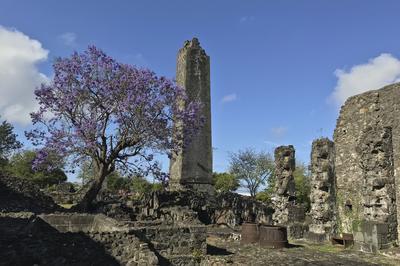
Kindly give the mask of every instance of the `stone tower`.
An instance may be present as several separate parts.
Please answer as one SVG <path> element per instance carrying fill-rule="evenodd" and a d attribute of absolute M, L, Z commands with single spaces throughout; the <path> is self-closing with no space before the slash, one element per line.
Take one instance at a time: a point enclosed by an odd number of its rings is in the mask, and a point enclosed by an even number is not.
<path fill-rule="evenodd" d="M 210 92 L 210 58 L 201 47 L 197 38 L 194 38 L 190 41 L 186 41 L 183 48 L 179 50 L 177 58 L 177 72 L 176 74 L 177 84 L 184 88 L 190 100 L 195 100 L 199 101 L 203 104 L 202 115 L 205 120 L 204 125 L 200 131 L 192 140 L 189 146 L 184 148 L 178 155 L 173 156 L 170 162 L 170 190 L 191 189 L 208 192 L 214 194 L 214 189 L 212 185 L 212 153 L 211 130 L 211 115 Z"/>

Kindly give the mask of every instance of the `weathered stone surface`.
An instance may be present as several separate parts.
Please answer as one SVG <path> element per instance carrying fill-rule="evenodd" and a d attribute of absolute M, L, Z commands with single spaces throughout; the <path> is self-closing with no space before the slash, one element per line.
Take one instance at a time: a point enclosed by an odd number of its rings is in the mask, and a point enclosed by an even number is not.
<path fill-rule="evenodd" d="M 17 218 L 16 216 L 11 215 L 7 217 L 5 216 L 0 217 L 0 254 L 1 258 L 0 265 L 98 265 L 121 265 L 118 261 L 105 251 L 103 246 L 86 235 L 81 233 L 63 233 L 59 232 L 41 219 L 34 216 Z"/>
<path fill-rule="evenodd" d="M 128 227 L 124 227 L 115 220 L 108 217 L 102 214 L 92 215 L 94 214 L 80 213 L 59 213 L 55 214 L 43 214 L 38 216 L 59 231 L 62 232 L 109 232 L 124 231 L 128 231 Z"/>
<path fill-rule="evenodd" d="M 360 164 L 363 174 L 363 195 L 362 200 L 363 212 L 365 220 L 388 223 L 392 224 L 393 228 L 390 229 L 396 237 L 396 226 L 397 222 L 395 201 L 396 203 L 393 157 L 392 134 L 391 128 L 368 127 L 362 134 L 357 150 L 360 157 Z"/>
<path fill-rule="evenodd" d="M 388 219 L 392 225 L 396 224 L 394 216 L 399 220 L 399 201 L 394 199 L 400 198 L 400 142 L 400 124 L 398 120 L 400 113 L 400 84 L 398 83 L 383 88 L 379 90 L 371 91 L 351 97 L 347 100 L 341 110 L 334 135 L 334 139 L 336 151 L 335 166 L 337 189 L 338 228 L 340 232 L 352 233 L 362 221 L 374 221 L 378 223 Z M 391 240 L 397 235 L 392 231 Z"/>
<path fill-rule="evenodd" d="M 192 225 L 194 226 L 188 225 L 184 226 L 150 226 L 139 228 L 133 228 L 134 232 L 143 240 L 152 244 L 155 250 L 161 254 L 164 257 L 168 259 L 172 256 L 185 255 L 190 255 L 194 253 L 198 253 L 202 255 L 206 255 L 206 243 L 207 231 L 205 225 Z"/>
<path fill-rule="evenodd" d="M 382 223 L 367 221 L 363 221 L 354 228 L 354 248 L 363 252 L 376 253 L 378 250 L 392 247 L 392 239 L 390 239 L 392 236 L 391 229 L 391 224 L 386 223 Z"/>
<path fill-rule="evenodd" d="M 95 215 L 91 214 L 73 213 L 58 213 L 56 214 L 46 214 L 38 216 L 38 219 L 41 219 L 60 233 L 84 233 L 96 242 L 100 244 L 105 250 L 109 254 L 118 261 L 121 265 L 137 263 L 139 265 L 158 265 L 158 258 L 148 247 L 147 243 L 143 242 L 136 237 L 136 231 L 130 227 L 119 222 L 104 215 L 100 214 Z M 172 230 L 169 236 L 176 236 Z"/>
<path fill-rule="evenodd" d="M 47 196 L 43 193 L 40 190 L 35 184 L 26 179 L 14 177 L 6 176 L 0 173 L 0 212 L 12 212 L 27 211 L 37 213 L 50 212 L 55 211 L 60 209 L 54 202 L 51 197 Z"/>
<path fill-rule="evenodd" d="M 273 215 L 273 220 L 275 224 L 285 225 L 289 222 L 289 218 L 291 214 L 289 212 L 291 208 L 295 205 L 295 184 L 294 180 L 293 173 L 295 169 L 295 151 L 293 145 L 287 146 L 280 146 L 275 149 L 275 178 L 276 180 L 274 196 L 272 199 L 273 205 L 275 211 Z"/>
<path fill-rule="evenodd" d="M 209 57 L 201 47 L 198 40 L 195 38 L 190 41 L 186 41 L 183 48 L 179 50 L 177 61 L 177 73 L 176 75 L 177 83 L 185 89 L 189 99 L 199 101 L 203 104 L 202 115 L 204 119 L 204 125 L 200 131 L 191 141 L 189 146 L 185 147 L 178 155 L 174 155 L 170 163 L 170 190 L 192 188 L 201 191 L 205 191 L 214 194 L 214 189 L 212 185 L 212 153 L 211 130 L 211 113 L 210 90 L 210 61 Z M 179 126 L 185 127 L 177 122 L 177 130 L 182 130 Z"/>
<path fill-rule="evenodd" d="M 256 200 L 234 193 L 219 193 L 214 197 L 210 198 L 207 193 L 188 191 L 164 191 L 162 192 L 155 192 L 150 196 L 144 200 L 140 209 L 142 213 L 138 216 L 145 220 L 152 219 L 161 219 L 169 224 L 174 223 L 180 223 L 184 224 L 193 223 L 198 219 L 205 224 L 214 224 L 225 225 L 230 227 L 234 227 L 241 224 L 245 221 L 254 221 L 258 223 L 270 224 L 272 221 L 272 208 Z M 179 205 L 183 208 L 176 209 Z"/>
<path fill-rule="evenodd" d="M 312 146 L 311 159 L 311 189 L 310 194 L 311 206 L 309 214 L 311 221 L 309 227 L 309 231 L 314 234 L 322 234 L 321 239 L 329 240 L 329 236 L 334 233 L 335 225 L 335 205 L 336 201 L 334 167 L 334 143 L 326 138 L 313 140 Z"/>
<path fill-rule="evenodd" d="M 51 197 L 57 204 L 71 204 L 76 203 L 76 192 L 75 188 L 73 184 L 69 182 L 65 182 L 57 185 L 53 187 L 50 187 L 46 189 L 44 189 L 44 193 L 45 193 Z"/>

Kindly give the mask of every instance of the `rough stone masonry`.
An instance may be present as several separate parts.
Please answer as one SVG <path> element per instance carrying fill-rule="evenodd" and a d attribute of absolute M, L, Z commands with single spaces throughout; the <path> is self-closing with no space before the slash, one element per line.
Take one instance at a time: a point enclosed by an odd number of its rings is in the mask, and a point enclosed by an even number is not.
<path fill-rule="evenodd" d="M 337 189 L 338 233 L 357 233 L 361 230 L 373 232 L 369 228 L 384 228 L 380 230 L 378 238 L 390 242 L 397 238 L 398 234 L 393 227 L 398 226 L 400 202 L 400 125 L 399 121 L 400 113 L 400 84 L 398 83 L 383 88 L 379 90 L 371 91 L 358 95 L 349 98 L 341 110 L 334 136 L 336 153 L 335 160 L 335 166 Z"/>
<path fill-rule="evenodd" d="M 294 206 L 296 197 L 295 196 L 295 184 L 294 180 L 293 173 L 295 169 L 295 151 L 293 145 L 287 146 L 281 146 L 276 148 L 274 153 L 275 159 L 275 191 L 273 199 L 272 199 L 275 211 L 273 215 L 273 220 L 275 224 L 286 225 L 290 220 L 290 213 Z"/>
<path fill-rule="evenodd" d="M 176 75 L 177 83 L 185 89 L 190 100 L 198 100 L 203 104 L 202 115 L 205 120 L 204 125 L 198 134 L 192 139 L 190 144 L 181 150 L 178 155 L 173 156 L 170 163 L 170 190 L 179 190 L 188 188 L 208 192 L 214 195 L 214 189 L 212 185 L 212 153 L 211 130 L 211 115 L 210 92 L 210 58 L 200 46 L 198 39 L 194 38 L 190 41 L 186 41 L 183 48 L 179 50 L 177 58 L 177 71 Z"/>
<path fill-rule="evenodd" d="M 310 197 L 311 203 L 310 214 L 311 222 L 309 226 L 309 237 L 318 241 L 324 241 L 329 240 L 330 235 L 334 234 L 335 220 L 335 201 L 336 197 L 335 192 L 335 184 L 334 161 L 335 157 L 334 150 L 334 143 L 330 140 L 326 138 L 322 138 L 313 141 L 312 145 L 311 160 L 311 188 Z"/>

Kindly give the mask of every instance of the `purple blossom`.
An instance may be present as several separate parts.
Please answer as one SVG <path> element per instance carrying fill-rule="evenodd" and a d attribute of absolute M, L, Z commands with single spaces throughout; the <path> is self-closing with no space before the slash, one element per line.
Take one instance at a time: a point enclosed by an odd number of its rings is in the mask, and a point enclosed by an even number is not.
<path fill-rule="evenodd" d="M 112 170 L 116 167 L 123 167 L 138 170 L 160 176 L 162 180 L 167 180 L 167 175 L 161 172 L 153 157 L 153 153 L 165 153 L 169 155 L 177 151 L 196 133 L 203 123 L 199 113 L 201 106 L 199 102 L 190 102 L 184 90 L 173 81 L 164 77 L 159 77 L 153 72 L 147 69 L 140 69 L 130 65 L 119 63 L 94 46 L 89 46 L 87 50 L 82 53 L 73 53 L 70 57 L 57 59 L 54 64 L 54 78 L 50 84 L 43 84 L 34 92 L 39 103 L 39 110 L 31 114 L 34 129 L 26 133 L 27 138 L 34 144 L 42 147 L 35 161 L 35 165 L 39 165 L 49 153 L 54 153 L 68 160 L 72 168 L 80 163 L 84 159 L 90 158 L 100 165 Z M 185 131 L 178 131 L 174 129 L 174 121 L 179 121 L 184 127 Z M 136 162 L 130 158 L 139 158 Z"/>

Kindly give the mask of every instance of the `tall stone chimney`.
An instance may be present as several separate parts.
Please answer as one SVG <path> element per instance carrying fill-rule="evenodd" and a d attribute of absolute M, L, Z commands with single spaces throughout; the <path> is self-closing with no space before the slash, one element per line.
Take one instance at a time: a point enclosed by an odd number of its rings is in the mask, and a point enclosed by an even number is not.
<path fill-rule="evenodd" d="M 210 58 L 201 47 L 197 38 L 194 38 L 190 41 L 186 41 L 183 48 L 179 50 L 177 58 L 177 71 L 176 75 L 177 83 L 185 89 L 190 100 L 195 100 L 200 101 L 203 105 L 202 114 L 205 120 L 204 125 L 200 131 L 192 140 L 190 144 L 186 147 L 177 155 L 173 156 L 170 162 L 170 190 L 190 189 L 207 192 L 214 195 L 214 188 L 212 185 L 212 152 L 211 129 L 211 114 L 210 91 Z"/>

